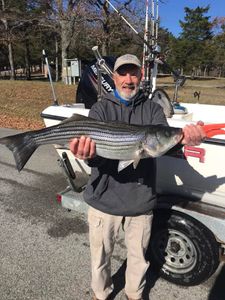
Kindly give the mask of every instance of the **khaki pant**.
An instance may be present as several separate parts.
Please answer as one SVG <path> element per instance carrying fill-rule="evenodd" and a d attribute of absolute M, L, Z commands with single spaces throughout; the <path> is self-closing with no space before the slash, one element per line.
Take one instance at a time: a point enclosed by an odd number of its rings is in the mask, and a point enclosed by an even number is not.
<path fill-rule="evenodd" d="M 106 214 L 91 207 L 89 207 L 88 215 L 90 246 L 91 253 L 92 281 L 91 286 L 95 294 L 98 299 L 106 299 L 108 295 L 112 292 L 113 288 L 111 276 L 111 257 L 118 232 L 123 219 L 123 217 Z M 136 299 L 140 299 L 145 285 L 145 274 L 150 264 L 145 259 L 145 255 L 150 239 L 151 227 L 153 215 L 150 212 L 149 214 L 133 217 L 125 217 L 124 222 L 125 242 L 127 249 L 127 263 L 126 276 L 125 293 L 131 298 Z"/>

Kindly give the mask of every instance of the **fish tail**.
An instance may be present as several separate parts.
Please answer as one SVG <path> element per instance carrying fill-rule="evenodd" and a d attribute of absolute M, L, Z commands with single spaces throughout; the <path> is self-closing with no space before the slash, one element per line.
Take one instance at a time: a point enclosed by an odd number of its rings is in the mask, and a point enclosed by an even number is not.
<path fill-rule="evenodd" d="M 22 133 L 16 135 L 0 138 L 0 144 L 3 144 L 7 146 L 9 150 L 10 150 L 14 153 L 13 154 L 16 164 L 18 171 L 21 171 L 33 153 L 37 148 L 38 147 L 35 142 L 35 141 L 30 133 Z"/>

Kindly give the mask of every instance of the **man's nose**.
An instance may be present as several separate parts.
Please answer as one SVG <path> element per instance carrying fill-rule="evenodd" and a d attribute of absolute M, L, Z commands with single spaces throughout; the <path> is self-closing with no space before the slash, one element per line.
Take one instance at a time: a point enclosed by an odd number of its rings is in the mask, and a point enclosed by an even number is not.
<path fill-rule="evenodd" d="M 132 78 L 130 73 L 126 73 L 125 78 L 126 83 L 128 83 L 132 82 Z"/>

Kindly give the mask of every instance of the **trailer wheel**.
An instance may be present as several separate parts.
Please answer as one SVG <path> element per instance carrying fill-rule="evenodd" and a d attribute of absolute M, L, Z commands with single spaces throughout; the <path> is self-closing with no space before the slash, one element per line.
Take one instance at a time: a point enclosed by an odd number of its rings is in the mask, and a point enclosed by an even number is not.
<path fill-rule="evenodd" d="M 149 250 L 150 250 L 150 261 L 158 270 L 161 277 L 176 284 L 187 286 L 196 285 L 208 279 L 216 270 L 219 264 L 219 246 L 212 233 L 201 223 L 195 219 L 185 214 L 176 211 L 160 210 L 154 213 L 154 219 Z"/>

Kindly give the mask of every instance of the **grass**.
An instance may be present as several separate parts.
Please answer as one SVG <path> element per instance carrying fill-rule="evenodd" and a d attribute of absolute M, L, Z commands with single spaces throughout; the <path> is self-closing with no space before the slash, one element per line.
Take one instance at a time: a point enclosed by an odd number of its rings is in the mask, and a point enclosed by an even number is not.
<path fill-rule="evenodd" d="M 48 82 L 38 81 L 19 81 L 2 80 L 0 83 L 0 127 L 14 128 L 19 129 L 35 129 L 43 127 L 45 126 L 40 116 L 42 110 L 53 103 L 51 87 Z M 191 80 L 187 79 L 183 87 L 179 88 L 178 99 L 181 102 L 195 102 L 198 100 L 194 96 L 194 92 L 200 92 L 200 97 L 199 102 L 210 104 L 225 105 L 225 79 L 207 80 Z M 55 91 L 60 104 L 71 103 L 75 102 L 76 86 L 72 85 L 66 85 L 60 82 L 54 84 Z M 173 79 L 170 77 L 164 77 L 157 80 L 158 87 L 166 89 L 165 90 L 172 100 L 173 99 L 174 89 Z"/>
<path fill-rule="evenodd" d="M 201 80 L 194 80 L 186 79 L 184 86 L 178 89 L 178 101 L 181 102 L 193 103 L 197 102 L 197 98 L 194 97 L 194 93 L 196 92 L 200 93 L 199 103 L 206 104 L 225 105 L 225 78 L 221 79 Z M 159 78 L 157 82 L 159 87 L 163 87 L 170 97 L 170 99 L 173 99 L 174 93 L 174 86 L 173 79 L 170 77 L 166 78 Z"/>
<path fill-rule="evenodd" d="M 50 84 L 48 82 L 38 81 L 12 81 L 0 81 L 0 105 L 1 109 L 0 116 L 0 127 L 4 127 L 22 129 L 34 129 L 39 128 L 45 126 L 40 116 L 40 114 L 43 110 L 45 108 L 53 103 L 53 98 Z M 75 97 L 75 93 L 76 87 L 73 85 L 66 85 L 62 83 L 55 83 L 54 86 L 55 91 L 58 100 L 60 104 L 70 103 L 74 102 Z"/>

